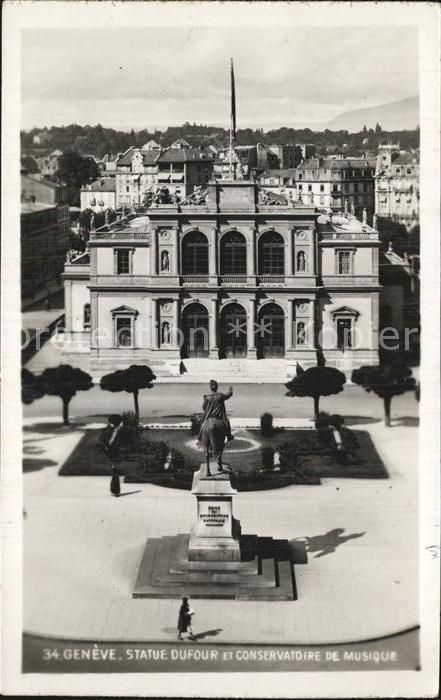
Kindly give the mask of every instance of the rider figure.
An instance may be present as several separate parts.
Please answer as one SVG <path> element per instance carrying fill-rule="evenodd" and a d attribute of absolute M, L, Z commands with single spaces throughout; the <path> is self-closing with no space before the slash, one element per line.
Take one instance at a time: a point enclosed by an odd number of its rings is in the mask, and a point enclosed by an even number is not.
<path fill-rule="evenodd" d="M 229 399 L 233 394 L 233 390 L 231 386 L 228 392 L 224 394 L 218 391 L 218 385 L 215 380 L 211 380 L 209 384 L 211 393 L 204 396 L 203 407 L 204 413 L 199 434 L 199 440 L 207 449 L 207 468 L 209 472 L 208 451 L 210 447 L 213 456 L 217 461 L 220 469 L 222 472 L 222 454 L 225 438 L 229 441 L 234 439 L 231 433 L 231 427 L 227 415 L 225 407 L 225 401 Z M 224 427 L 220 433 L 212 433 L 212 427 L 217 424 Z"/>
<path fill-rule="evenodd" d="M 233 389 L 230 385 L 228 392 L 224 394 L 218 391 L 218 383 L 214 380 L 210 380 L 209 385 L 212 394 L 204 395 L 203 408 L 204 414 L 202 424 L 209 418 L 216 418 L 221 420 L 225 423 L 227 432 L 226 436 L 228 441 L 234 440 L 234 438 L 231 432 L 231 427 L 230 422 L 227 416 L 225 405 L 225 401 L 229 399 L 233 394 Z"/>

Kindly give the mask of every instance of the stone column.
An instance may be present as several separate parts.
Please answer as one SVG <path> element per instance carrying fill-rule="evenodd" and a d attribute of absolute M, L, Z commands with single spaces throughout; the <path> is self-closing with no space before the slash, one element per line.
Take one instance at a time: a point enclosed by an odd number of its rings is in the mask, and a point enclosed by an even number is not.
<path fill-rule="evenodd" d="M 209 318 L 209 357 L 213 359 L 218 359 L 219 355 L 218 339 L 217 335 L 218 323 L 218 301 L 216 297 L 211 300 L 211 310 Z"/>
<path fill-rule="evenodd" d="M 255 285 L 256 277 L 256 246 L 257 228 L 251 228 L 251 237 L 249 245 L 247 245 L 247 270 L 248 282 Z"/>
<path fill-rule="evenodd" d="M 173 228 L 172 231 L 172 246 L 173 246 L 171 255 L 172 259 L 171 271 L 173 275 L 179 275 L 179 256 L 180 252 L 179 247 L 179 241 L 178 228 Z"/>
<path fill-rule="evenodd" d="M 153 228 L 151 232 L 150 247 L 150 253 L 151 257 L 150 262 L 150 273 L 153 277 L 157 275 L 157 229 Z"/>
<path fill-rule="evenodd" d="M 97 292 L 91 292 L 90 295 L 91 312 L 90 323 L 90 343 L 91 349 L 95 349 L 99 347 L 98 328 L 99 330 L 98 319 L 98 296 Z M 112 323 L 111 330 L 112 336 L 110 339 L 109 347 L 113 345 L 113 318 L 111 322 Z"/>
<path fill-rule="evenodd" d="M 73 333 L 72 312 L 72 280 L 68 280 L 64 279 L 64 288 L 65 310 L 65 330 L 69 333 Z"/>
<path fill-rule="evenodd" d="M 291 229 L 287 232 L 287 244 L 285 250 L 285 277 L 293 275 L 293 243 L 292 245 L 293 237 L 293 233 Z"/>
<path fill-rule="evenodd" d="M 290 352 L 294 350 L 293 337 L 293 300 L 288 299 L 288 310 L 287 315 L 285 321 L 285 344 L 286 352 Z"/>
<path fill-rule="evenodd" d="M 371 343 L 369 349 L 373 350 L 378 353 L 379 341 L 379 292 L 373 292 L 371 299 L 371 311 L 372 315 L 371 322 Z"/>
<path fill-rule="evenodd" d="M 311 349 L 315 349 L 315 327 L 316 307 L 316 303 L 315 299 L 309 299 L 309 324 L 307 340 L 307 346 Z"/>
<path fill-rule="evenodd" d="M 249 301 L 247 321 L 247 357 L 250 359 L 255 359 L 257 355 L 255 341 L 255 330 L 256 308 L 256 301 L 255 297 L 251 297 Z"/>
<path fill-rule="evenodd" d="M 172 303 L 173 305 L 173 315 L 172 342 L 172 346 L 175 348 L 179 348 L 179 342 L 180 338 L 179 329 L 179 299 L 174 299 Z"/>
<path fill-rule="evenodd" d="M 151 349 L 156 350 L 158 349 L 158 328 L 157 324 L 158 308 L 158 301 L 157 297 L 151 297 L 151 320 L 150 343 Z"/>
<path fill-rule="evenodd" d="M 211 240 L 209 242 L 209 275 L 212 280 L 217 282 L 218 269 L 217 268 L 217 242 L 218 238 L 217 233 L 217 229 L 213 227 L 212 232 Z"/>

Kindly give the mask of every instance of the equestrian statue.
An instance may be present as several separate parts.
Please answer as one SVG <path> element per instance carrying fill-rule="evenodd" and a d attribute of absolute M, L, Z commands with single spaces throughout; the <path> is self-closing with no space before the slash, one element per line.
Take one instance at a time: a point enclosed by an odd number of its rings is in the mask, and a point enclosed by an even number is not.
<path fill-rule="evenodd" d="M 207 465 L 207 476 L 212 476 L 210 469 L 210 454 L 217 462 L 218 468 L 218 472 L 224 472 L 222 460 L 222 456 L 226 441 L 229 441 L 234 439 L 231 433 L 231 427 L 226 412 L 225 403 L 233 394 L 233 389 L 231 386 L 226 394 L 218 392 L 218 383 L 214 380 L 209 381 L 210 394 L 205 395 L 202 408 L 204 413 L 199 434 L 199 441 L 206 451 Z"/>

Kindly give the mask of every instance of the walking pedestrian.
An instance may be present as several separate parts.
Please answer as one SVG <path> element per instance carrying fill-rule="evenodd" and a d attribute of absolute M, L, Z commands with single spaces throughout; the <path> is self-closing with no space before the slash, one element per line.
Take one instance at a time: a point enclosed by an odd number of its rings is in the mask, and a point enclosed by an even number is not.
<path fill-rule="evenodd" d="M 119 497 L 120 493 L 120 472 L 116 463 L 119 456 L 118 434 L 123 424 L 122 417 L 116 414 L 109 416 L 107 425 L 102 438 L 102 442 L 105 451 L 111 459 L 112 467 L 112 475 L 110 485 L 110 491 L 115 497 Z"/>
<path fill-rule="evenodd" d="M 178 624 L 177 628 L 178 632 L 177 639 L 182 641 L 182 634 L 188 632 L 189 634 L 189 638 L 193 640 L 194 636 L 192 626 L 192 617 L 194 614 L 194 610 L 191 609 L 187 597 L 184 597 L 179 611 Z"/>
<path fill-rule="evenodd" d="M 112 475 L 110 487 L 110 491 L 115 497 L 119 497 L 120 493 L 120 473 L 116 465 L 112 465 Z"/>

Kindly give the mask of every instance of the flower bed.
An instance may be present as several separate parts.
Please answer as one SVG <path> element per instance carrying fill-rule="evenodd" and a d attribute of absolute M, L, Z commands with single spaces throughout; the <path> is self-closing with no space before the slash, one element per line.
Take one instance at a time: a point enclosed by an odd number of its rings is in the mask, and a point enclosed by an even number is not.
<path fill-rule="evenodd" d="M 387 473 L 368 433 L 364 431 L 355 431 L 339 427 L 342 445 L 338 450 L 331 428 L 320 430 L 294 430 L 276 431 L 269 437 L 263 437 L 259 430 L 235 430 L 235 440 L 227 444 L 224 454 L 224 461 L 231 469 L 233 486 L 240 491 L 246 491 L 277 488 L 293 484 L 319 484 L 321 478 L 387 478 Z M 169 429 L 142 430 L 136 449 L 129 448 L 121 449 L 117 464 L 126 481 L 132 483 L 150 483 L 173 488 L 191 489 L 193 475 L 205 458 L 203 450 L 199 449 L 196 440 L 189 430 Z M 111 461 L 100 444 L 100 431 L 88 430 L 59 472 L 62 476 L 83 475 L 111 475 Z"/>

